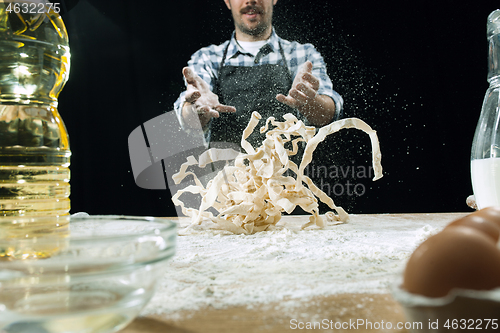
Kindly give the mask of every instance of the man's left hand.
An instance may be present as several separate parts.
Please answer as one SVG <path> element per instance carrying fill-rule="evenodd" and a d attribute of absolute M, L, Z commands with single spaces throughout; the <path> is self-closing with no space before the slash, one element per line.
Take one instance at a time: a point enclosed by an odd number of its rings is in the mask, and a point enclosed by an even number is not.
<path fill-rule="evenodd" d="M 297 74 L 294 80 L 291 88 L 287 96 L 280 94 L 276 95 L 277 100 L 291 107 L 298 109 L 303 106 L 309 104 L 314 103 L 316 98 L 319 87 L 319 81 L 312 73 L 313 64 L 309 61 L 308 61 L 302 65 Z"/>
<path fill-rule="evenodd" d="M 279 94 L 275 97 L 278 101 L 298 110 L 308 119 L 310 123 L 316 126 L 323 126 L 331 122 L 335 115 L 336 107 L 332 98 L 328 96 L 318 94 L 320 83 L 319 79 L 312 74 L 312 70 L 313 66 L 311 62 L 307 61 L 300 68 L 292 84 L 292 86 L 287 96 Z"/>

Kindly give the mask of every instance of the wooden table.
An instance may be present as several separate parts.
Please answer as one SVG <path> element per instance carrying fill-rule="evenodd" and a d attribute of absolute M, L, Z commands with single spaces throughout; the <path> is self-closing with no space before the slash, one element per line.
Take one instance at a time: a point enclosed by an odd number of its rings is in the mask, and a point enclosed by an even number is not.
<path fill-rule="evenodd" d="M 258 332 L 288 332 L 297 331 L 314 332 L 318 331 L 329 332 L 357 331 L 364 332 L 381 332 L 380 325 L 387 327 L 389 321 L 392 326 L 391 332 L 409 332 L 405 328 L 397 329 L 396 325 L 407 322 L 402 308 L 392 297 L 389 291 L 381 293 L 355 293 L 318 296 L 303 302 L 301 307 L 285 313 L 277 310 L 279 304 L 267 304 L 249 309 L 244 306 L 215 309 L 210 307 L 195 311 L 186 311 L 179 313 L 176 319 L 167 319 L 160 315 L 152 315 L 135 319 L 122 333 L 134 333 L 201 332 L 208 333 L 239 332 L 243 333 Z M 439 213 L 437 214 L 389 214 L 367 215 L 352 215 L 349 224 L 350 228 L 362 227 L 368 230 L 372 228 L 381 232 L 388 229 L 405 231 L 421 228 L 426 225 L 441 229 L 447 224 L 455 219 L 465 215 L 467 213 Z M 284 216 L 283 220 L 286 227 L 295 228 L 306 217 L 300 216 Z M 299 329 L 308 324 L 312 325 L 316 322 L 316 329 Z M 181 225 L 188 223 L 187 219 L 179 219 Z"/>

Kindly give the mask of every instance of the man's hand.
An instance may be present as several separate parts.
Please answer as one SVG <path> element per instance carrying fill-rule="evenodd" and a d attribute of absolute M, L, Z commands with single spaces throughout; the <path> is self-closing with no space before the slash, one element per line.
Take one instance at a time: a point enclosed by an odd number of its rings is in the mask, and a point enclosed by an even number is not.
<path fill-rule="evenodd" d="M 218 96 L 211 91 L 209 85 L 189 68 L 185 67 L 183 70 L 183 75 L 186 79 L 187 85 L 185 100 L 186 101 L 182 108 L 182 115 L 186 124 L 194 128 L 198 127 L 201 123 L 202 128 L 207 125 L 210 119 L 219 117 L 219 112 L 234 112 L 237 110 L 233 107 L 220 104 Z"/>
<path fill-rule="evenodd" d="M 329 123 L 335 114 L 335 102 L 328 96 L 318 94 L 320 82 L 312 73 L 313 64 L 309 61 L 306 61 L 300 68 L 292 84 L 292 87 L 287 96 L 280 94 L 276 95 L 277 100 L 291 107 L 299 110 L 313 125 L 324 125 Z"/>
<path fill-rule="evenodd" d="M 307 104 L 313 103 L 316 97 L 319 86 L 319 80 L 312 74 L 312 70 L 313 64 L 309 61 L 305 62 L 298 71 L 288 95 L 278 94 L 276 98 L 281 102 L 289 106 L 297 109 Z"/>

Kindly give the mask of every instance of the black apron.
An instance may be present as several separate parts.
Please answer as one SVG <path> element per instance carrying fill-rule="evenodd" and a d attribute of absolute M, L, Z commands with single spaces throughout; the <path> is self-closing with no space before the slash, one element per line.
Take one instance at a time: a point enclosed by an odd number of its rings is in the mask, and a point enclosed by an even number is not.
<path fill-rule="evenodd" d="M 240 146 L 242 134 L 248 123 L 253 111 L 259 112 L 262 117 L 261 123 L 257 127 L 252 135 L 247 139 L 254 148 L 260 147 L 265 136 L 258 131 L 268 117 L 273 116 L 279 121 L 284 121 L 283 114 L 290 113 L 299 116 L 298 111 L 278 101 L 275 96 L 280 93 L 286 96 L 291 88 L 293 81 L 291 74 L 286 64 L 285 56 L 280 42 L 280 49 L 281 59 L 280 63 L 274 65 L 268 64 L 250 67 L 236 66 L 224 66 L 229 44 L 225 50 L 220 67 L 218 79 L 215 88 L 221 104 L 232 106 L 236 108 L 236 113 L 220 113 L 220 118 L 212 118 L 210 146 L 215 147 L 224 147 L 224 143 Z M 255 59 L 256 64 L 262 56 L 271 52 L 271 46 L 267 44 L 260 49 Z"/>

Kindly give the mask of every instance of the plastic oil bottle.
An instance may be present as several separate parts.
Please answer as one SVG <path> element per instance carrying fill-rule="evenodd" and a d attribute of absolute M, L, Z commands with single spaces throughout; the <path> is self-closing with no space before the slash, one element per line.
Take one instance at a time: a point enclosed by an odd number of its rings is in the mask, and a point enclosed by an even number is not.
<path fill-rule="evenodd" d="M 67 233 L 70 207 L 70 174 L 69 167 L 71 155 L 67 131 L 57 109 L 59 94 L 68 79 L 70 64 L 70 52 L 66 28 L 59 13 L 60 9 L 42 0 L 0 1 L 0 238 L 19 237 L 38 237 L 44 235 L 63 235 Z M 50 254 L 48 249 L 35 249 L 27 255 L 42 257 Z M 55 216 L 41 223 L 24 218 L 34 216 Z M 0 249 L 0 257 L 13 256 L 18 249 Z M 13 217 L 22 217 L 24 222 L 20 223 L 12 222 Z"/>

